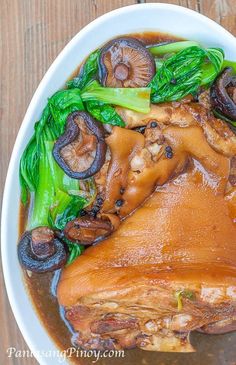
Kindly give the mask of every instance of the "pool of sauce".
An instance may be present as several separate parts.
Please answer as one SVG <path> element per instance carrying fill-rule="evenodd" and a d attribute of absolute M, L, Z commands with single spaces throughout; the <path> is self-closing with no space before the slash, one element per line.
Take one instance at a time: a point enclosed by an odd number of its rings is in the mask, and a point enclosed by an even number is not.
<path fill-rule="evenodd" d="M 232 333 L 221 335 L 206 335 L 198 333 L 191 333 L 191 342 L 197 351 L 194 353 L 183 354 L 179 353 L 167 353 L 143 351 L 138 349 L 125 351 L 125 358 L 101 359 L 95 363 L 102 365 L 163 365 L 236 365 L 236 333 Z M 72 346 L 72 340 L 73 332 L 69 325 L 64 319 L 64 314 L 63 309 L 58 304 L 56 296 L 56 287 L 60 273 L 60 269 L 54 273 L 37 274 L 25 271 L 23 273 L 26 286 L 35 309 L 44 327 L 60 350 L 64 350 Z M 152 44 L 180 40 L 180 39 L 171 35 L 167 34 L 152 32 L 145 32 L 130 35 L 142 41 L 146 44 Z M 25 229 L 28 213 L 28 208 L 21 205 L 19 216 L 19 236 L 23 233 Z M 69 359 L 74 364 L 87 365 L 92 363 L 92 359 L 78 358 Z M 71 76 L 72 78 L 79 73 L 80 65 Z"/>

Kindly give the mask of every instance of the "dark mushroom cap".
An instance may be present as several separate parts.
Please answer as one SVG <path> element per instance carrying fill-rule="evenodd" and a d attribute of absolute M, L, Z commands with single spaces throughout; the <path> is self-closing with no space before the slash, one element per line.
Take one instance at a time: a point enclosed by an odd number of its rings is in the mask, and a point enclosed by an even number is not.
<path fill-rule="evenodd" d="M 102 48 L 99 61 L 99 77 L 100 81 L 104 86 L 111 87 L 143 87 L 147 86 L 155 74 L 155 62 L 153 57 L 143 43 L 133 38 L 123 37 L 125 38 L 118 38 L 110 41 Z"/>
<path fill-rule="evenodd" d="M 105 161 L 106 152 L 107 146 L 105 140 L 105 132 L 103 126 L 99 122 L 94 119 L 87 113 L 83 111 L 71 113 L 68 117 L 65 131 L 56 142 L 53 149 L 53 155 L 55 160 L 68 176 L 77 179 L 86 179 L 96 174 L 102 167 Z"/>
<path fill-rule="evenodd" d="M 236 120 L 236 104 L 234 98 L 234 93 L 236 86 L 236 76 L 232 76 L 232 68 L 226 67 L 220 74 L 216 79 L 211 87 L 210 94 L 210 100 L 212 108 L 217 112 L 230 119 L 231 120 Z"/>
<path fill-rule="evenodd" d="M 32 231 L 28 231 L 23 234 L 18 245 L 18 256 L 20 264 L 26 269 L 31 271 L 40 273 L 52 271 L 56 270 L 60 268 L 65 265 L 67 259 L 67 255 L 63 243 L 57 238 L 52 234 L 54 232 L 47 227 L 39 227 Z"/>
<path fill-rule="evenodd" d="M 110 221 L 97 218 L 86 215 L 88 216 L 83 216 L 75 219 L 67 223 L 67 224 L 64 230 L 65 237 L 70 240 L 85 245 L 89 245 L 109 235 L 113 231 L 113 227 Z"/>

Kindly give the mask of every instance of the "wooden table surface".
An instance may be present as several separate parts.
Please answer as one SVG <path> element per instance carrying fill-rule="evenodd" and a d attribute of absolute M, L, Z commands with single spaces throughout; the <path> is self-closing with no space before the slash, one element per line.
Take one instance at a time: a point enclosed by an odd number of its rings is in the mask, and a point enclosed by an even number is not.
<path fill-rule="evenodd" d="M 38 84 L 51 63 L 66 44 L 81 28 L 97 17 L 111 10 L 127 5 L 146 2 L 142 0 L 137 1 L 133 0 L 0 0 L 0 43 L 1 47 L 0 64 L 1 75 L 0 112 L 1 119 L 0 130 L 0 194 L 3 189 L 5 177 L 10 156 L 16 136 L 27 107 Z M 6 351 L 7 347 L 14 347 L 20 350 L 28 349 L 17 326 L 7 298 L 1 272 L 0 273 L 0 306 L 1 310 L 0 341 L 0 365 L 12 364 L 17 365 L 32 365 L 37 363 L 33 358 L 19 358 L 11 359 L 7 358 Z M 222 25 L 236 36 L 236 0 L 167 0 L 158 2 L 166 2 L 191 8 L 206 15 Z"/>

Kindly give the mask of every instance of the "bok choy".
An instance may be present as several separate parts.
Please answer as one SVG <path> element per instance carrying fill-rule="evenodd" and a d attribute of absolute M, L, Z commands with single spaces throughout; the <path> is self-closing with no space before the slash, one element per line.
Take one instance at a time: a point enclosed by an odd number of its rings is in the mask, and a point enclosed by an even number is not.
<path fill-rule="evenodd" d="M 77 89 L 82 90 L 88 84 L 95 79 L 98 73 L 98 61 L 100 54 L 100 50 L 96 50 L 90 55 L 82 67 L 78 75 L 71 80 L 67 82 L 67 87 L 70 89 Z M 119 114 L 115 110 L 113 106 L 101 101 L 93 100 L 92 101 L 88 101 L 84 103 L 86 110 L 95 118 L 101 122 L 119 126 L 124 128 L 125 124 Z M 77 96 L 78 94 L 76 91 L 75 93 Z"/>
<path fill-rule="evenodd" d="M 95 100 L 109 104 L 116 105 L 131 109 L 137 111 L 141 113 L 148 113 L 150 110 L 150 96 L 151 88 L 117 88 L 103 87 L 96 81 L 92 81 L 86 88 L 81 91 L 81 97 L 83 101 L 91 101 Z"/>
<path fill-rule="evenodd" d="M 52 154 L 52 150 L 54 143 L 60 131 L 49 113 L 46 123 L 44 119 L 47 109 L 40 121 L 35 128 L 35 133 L 24 153 L 21 160 L 20 168 L 20 172 L 22 191 L 22 202 L 26 203 L 28 194 L 32 193 L 33 206 L 31 215 L 28 224 L 28 229 L 32 229 L 41 226 L 49 226 L 58 229 L 63 229 L 66 223 L 77 216 L 79 212 L 87 203 L 81 192 L 79 181 L 68 177 L 58 165 L 53 158 Z M 44 125 L 42 128 L 42 122 Z"/>
<path fill-rule="evenodd" d="M 53 118 L 50 108 L 50 102 L 46 107 L 39 122 L 35 126 L 35 132 L 23 154 L 20 163 L 21 200 L 24 205 L 30 200 L 31 207 L 27 225 L 27 230 L 32 230 L 38 227 L 46 226 L 58 230 L 63 230 L 67 222 L 77 217 L 82 209 L 93 201 L 96 194 L 93 181 L 90 179 L 83 183 L 83 191 L 81 190 L 79 181 L 68 177 L 55 161 L 52 155 L 52 151 L 55 141 L 59 136 L 64 127 L 66 116 L 64 104 L 54 102 L 53 107 L 57 106 L 55 117 L 57 122 Z M 68 262 L 71 262 L 74 257 L 82 252 L 82 248 L 78 245 L 71 242 L 66 242 L 70 253 Z M 67 103 L 65 108 L 68 108 L 67 113 L 71 110 L 72 104 Z M 60 114 L 61 106 L 63 112 Z"/>
<path fill-rule="evenodd" d="M 156 44 L 158 45 L 149 47 L 149 50 L 153 55 L 158 56 L 162 56 L 168 54 L 176 53 L 181 51 L 187 48 L 194 46 L 200 47 L 200 45 L 198 42 L 192 41 L 177 41 L 179 42 L 175 42 Z"/>
<path fill-rule="evenodd" d="M 224 54 L 221 49 L 215 48 L 204 49 L 196 46 L 192 46 L 185 49 L 166 59 L 158 70 L 152 81 L 149 85 L 152 89 L 151 96 L 151 101 L 154 103 L 158 103 L 166 101 L 174 101 L 182 99 L 185 95 L 196 93 L 201 85 L 205 85 L 212 82 L 220 71 L 224 60 Z"/>
<path fill-rule="evenodd" d="M 88 58 L 82 67 L 78 75 L 71 80 L 67 82 L 67 86 L 76 97 L 80 95 L 84 105 L 84 108 L 95 118 L 101 122 L 119 126 L 124 128 L 125 124 L 113 106 L 117 105 L 141 112 L 148 113 L 150 105 L 150 88 L 112 88 L 102 87 L 96 79 L 98 73 L 100 50 L 95 50 Z"/>

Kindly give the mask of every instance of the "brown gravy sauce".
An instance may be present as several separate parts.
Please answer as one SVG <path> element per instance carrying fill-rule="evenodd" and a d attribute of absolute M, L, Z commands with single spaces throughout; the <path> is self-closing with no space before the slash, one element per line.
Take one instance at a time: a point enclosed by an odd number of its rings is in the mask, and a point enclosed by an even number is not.
<path fill-rule="evenodd" d="M 64 319 L 63 312 L 63 308 L 59 307 L 56 296 L 56 288 L 60 273 L 60 270 L 53 273 L 47 273 L 43 274 L 31 273 L 24 271 L 24 277 L 25 283 L 33 304 L 40 319 L 45 329 L 46 329 L 50 336 L 59 348 L 59 349 L 64 350 L 72 346 L 71 339 L 72 339 L 73 333 Z M 152 44 L 179 40 L 181 39 L 168 34 L 151 32 L 143 32 L 145 33 L 131 34 L 131 36 L 143 41 L 146 44 Z M 19 236 L 25 231 L 28 212 L 28 207 L 24 207 L 21 203 L 20 207 L 19 218 Z M 146 355 L 139 356 L 141 351 L 137 350 L 139 354 L 135 361 L 131 357 L 129 362 L 134 364 Z M 89 360 L 83 359 L 82 361 L 74 358 L 73 362 L 86 364 L 91 363 L 91 359 Z M 72 75 L 70 79 L 77 75 L 81 66 L 79 66 Z M 170 358 L 174 360 L 176 356 L 165 354 L 166 358 Z M 107 360 L 107 364 L 110 364 L 110 360 Z M 123 361 L 118 364 L 124 363 Z"/>

